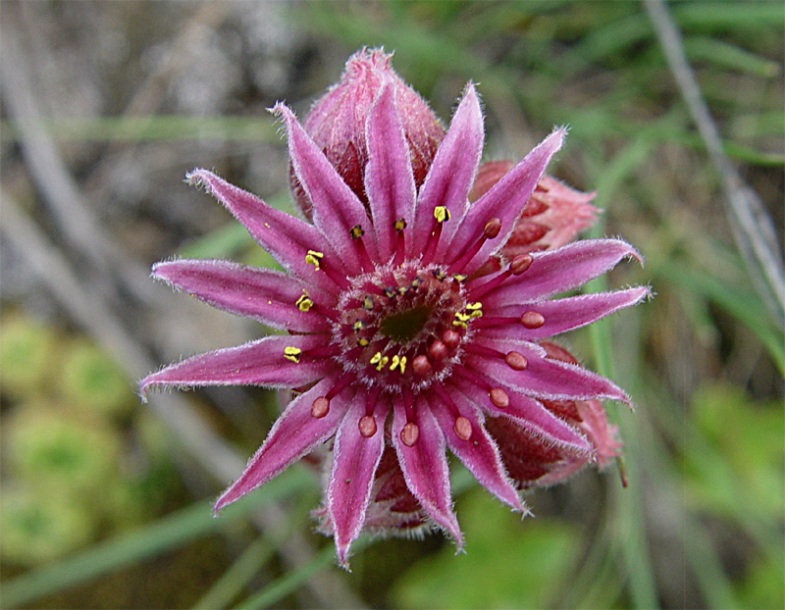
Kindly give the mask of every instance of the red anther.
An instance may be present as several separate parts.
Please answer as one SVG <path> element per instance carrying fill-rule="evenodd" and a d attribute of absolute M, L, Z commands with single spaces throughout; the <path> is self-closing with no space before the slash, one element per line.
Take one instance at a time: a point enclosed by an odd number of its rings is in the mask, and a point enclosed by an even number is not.
<path fill-rule="evenodd" d="M 551 342 L 544 341 L 539 344 L 540 346 L 545 349 L 547 358 L 577 365 L 579 362 L 573 355 L 564 348 Z"/>
<path fill-rule="evenodd" d="M 520 371 L 524 370 L 528 365 L 528 361 L 523 355 L 518 352 L 510 351 L 505 356 L 505 361 L 512 369 Z"/>
<path fill-rule="evenodd" d="M 459 345 L 461 338 L 460 334 L 456 330 L 452 329 L 446 329 L 442 335 L 442 341 L 448 348 L 453 349 Z"/>
<path fill-rule="evenodd" d="M 432 366 L 426 355 L 418 355 L 412 362 L 412 368 L 415 374 L 419 376 L 425 376 L 432 370 Z"/>
<path fill-rule="evenodd" d="M 470 422 L 467 418 L 463 416 L 459 416 L 455 421 L 454 426 L 454 430 L 456 435 L 460 439 L 465 441 L 469 440 L 472 434 L 472 427 Z"/>
<path fill-rule="evenodd" d="M 418 439 L 419 435 L 419 427 L 412 422 L 407 422 L 404 426 L 400 434 L 401 441 L 407 446 L 411 447 L 415 444 Z"/>
<path fill-rule="evenodd" d="M 545 323 L 545 319 L 543 315 L 538 312 L 532 311 L 526 311 L 521 317 L 520 322 L 527 328 L 531 329 L 535 329 L 541 327 Z"/>
<path fill-rule="evenodd" d="M 429 352 L 433 359 L 438 361 L 446 358 L 449 354 L 449 349 L 442 341 L 437 339 L 433 342 L 429 348 Z"/>
<path fill-rule="evenodd" d="M 319 419 L 324 417 L 328 414 L 329 410 L 329 404 L 330 402 L 328 398 L 322 395 L 313 401 L 311 412 L 312 417 Z"/>
<path fill-rule="evenodd" d="M 486 238 L 491 239 L 497 237 L 500 232 L 502 227 L 502 221 L 498 218 L 493 218 L 485 224 L 483 232 Z"/>
<path fill-rule="evenodd" d="M 489 392 L 489 394 L 491 401 L 496 407 L 501 408 L 505 408 L 509 406 L 509 397 L 503 389 L 499 388 L 492 388 Z"/>
<path fill-rule="evenodd" d="M 369 415 L 364 415 L 359 421 L 358 427 L 361 435 L 366 438 L 370 438 L 376 433 L 377 429 L 377 425 L 375 419 Z"/>
<path fill-rule="evenodd" d="M 521 254 L 514 257 L 510 263 L 510 270 L 513 275 L 518 275 L 526 271 L 531 265 L 533 261 L 533 257 L 528 254 Z"/>

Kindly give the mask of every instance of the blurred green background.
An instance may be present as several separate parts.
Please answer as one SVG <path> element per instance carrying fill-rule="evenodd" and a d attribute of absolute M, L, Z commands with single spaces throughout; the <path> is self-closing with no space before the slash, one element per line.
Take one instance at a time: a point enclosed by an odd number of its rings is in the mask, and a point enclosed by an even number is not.
<path fill-rule="evenodd" d="M 543 1 L 289 2 L 0 2 L 2 204 L 0 358 L 2 444 L 0 542 L 2 608 L 376 607 L 401 608 L 783 608 L 784 596 L 785 428 L 782 375 L 785 365 L 781 308 L 735 244 L 739 226 L 725 206 L 724 184 L 680 92 L 644 3 Z M 147 279 L 150 263 L 169 256 L 224 257 L 267 266 L 271 261 L 211 199 L 181 183 L 186 170 L 203 165 L 288 210 L 286 147 L 267 108 L 284 99 L 304 116 L 315 97 L 339 77 L 346 57 L 363 45 L 395 50 L 394 65 L 446 121 L 466 80 L 480 83 L 488 133 L 485 158 L 520 158 L 557 124 L 570 125 L 568 144 L 548 172 L 577 188 L 596 191 L 603 216 L 595 235 L 621 235 L 645 254 L 647 266 L 624 265 L 608 277 L 607 285 L 651 284 L 655 300 L 567 338 L 574 352 L 629 391 L 638 407 L 634 414 L 612 403 L 607 410 L 622 429 L 629 488 L 622 489 L 617 472 L 586 472 L 561 486 L 526 495 L 537 518 L 519 521 L 456 468 L 457 511 L 467 538 L 463 556 L 437 535 L 419 540 L 361 540 L 349 574 L 335 567 L 331 542 L 312 533 L 309 512 L 319 499 L 319 481 L 304 465 L 292 469 L 215 520 L 209 504 L 261 442 L 278 410 L 274 393 L 236 388 L 155 395 L 143 406 L 134 393 L 137 378 L 186 353 L 239 343 L 266 330 L 212 310 Z M 722 140 L 724 153 L 775 228 L 776 257 L 783 241 L 785 8 L 781 2 L 669 2 L 670 17 L 684 37 L 684 54 Z"/>

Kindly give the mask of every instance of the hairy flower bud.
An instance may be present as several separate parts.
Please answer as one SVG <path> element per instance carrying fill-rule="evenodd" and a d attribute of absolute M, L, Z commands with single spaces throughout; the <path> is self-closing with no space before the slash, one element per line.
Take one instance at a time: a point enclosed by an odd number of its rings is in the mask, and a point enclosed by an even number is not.
<path fill-rule="evenodd" d="M 519 255 L 563 246 L 574 240 L 581 231 L 591 226 L 595 221 L 598 209 L 589 203 L 596 194 L 577 191 L 544 174 L 538 183 L 513 231 L 501 253 L 510 260 Z M 493 161 L 485 163 L 480 167 L 472 190 L 469 195 L 470 201 L 475 201 L 494 186 L 515 164 L 510 161 Z"/>
<path fill-rule="evenodd" d="M 390 65 L 391 56 L 380 49 L 362 49 L 349 58 L 340 81 L 331 87 L 314 105 L 304 121 L 305 129 L 348 185 L 368 209 L 369 204 L 364 185 L 365 170 L 368 159 L 366 132 L 368 115 L 384 84 L 394 87 L 396 101 L 405 137 L 409 148 L 416 188 L 420 187 L 430 167 L 437 149 L 445 134 L 445 129 L 422 97 L 402 80 Z M 290 182 L 295 201 L 310 220 L 312 204 L 292 169 L 290 170 Z"/>

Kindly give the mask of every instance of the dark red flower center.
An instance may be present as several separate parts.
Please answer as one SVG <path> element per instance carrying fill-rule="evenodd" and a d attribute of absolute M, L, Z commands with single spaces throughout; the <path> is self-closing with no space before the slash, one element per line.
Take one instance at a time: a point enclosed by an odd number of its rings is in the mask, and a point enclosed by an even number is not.
<path fill-rule="evenodd" d="M 334 340 L 340 347 L 340 362 L 346 372 L 352 372 L 369 387 L 378 387 L 387 392 L 399 392 L 404 385 L 416 392 L 428 387 L 435 380 L 442 380 L 449 374 L 461 351 L 461 347 L 470 335 L 470 321 L 482 315 L 480 303 L 467 303 L 462 276 L 449 276 L 436 264 L 423 267 L 415 263 L 406 263 L 400 266 L 388 265 L 354 279 L 339 301 L 340 320 L 334 327 Z"/>

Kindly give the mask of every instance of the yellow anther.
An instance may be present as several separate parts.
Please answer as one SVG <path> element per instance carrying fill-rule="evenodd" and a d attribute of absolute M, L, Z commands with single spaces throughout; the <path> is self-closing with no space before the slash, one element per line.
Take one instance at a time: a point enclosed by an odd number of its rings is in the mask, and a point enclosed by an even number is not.
<path fill-rule="evenodd" d="M 408 287 L 404 286 L 399 286 L 397 290 L 397 291 L 400 296 L 404 296 L 408 290 Z"/>
<path fill-rule="evenodd" d="M 363 347 L 365 347 L 369 345 L 369 340 L 365 338 L 359 338 L 357 342 L 358 346 Z"/>
<path fill-rule="evenodd" d="M 436 268 L 438 269 L 433 270 L 433 277 L 439 281 L 442 281 L 446 276 L 445 272 L 441 269 Z"/>
<path fill-rule="evenodd" d="M 364 231 L 360 225 L 356 225 L 350 230 L 350 234 L 352 239 L 358 239 L 364 235 Z"/>
<path fill-rule="evenodd" d="M 352 327 L 355 332 L 358 332 L 363 329 L 364 325 L 362 321 L 361 320 L 357 320 L 353 323 Z"/>
<path fill-rule="evenodd" d="M 470 315 L 471 318 L 479 318 L 483 316 L 483 312 L 480 310 L 474 310 L 476 311 L 472 311 Z"/>
<path fill-rule="evenodd" d="M 306 264 L 312 265 L 318 270 L 320 269 L 320 265 L 321 261 L 324 257 L 324 253 L 312 250 L 308 250 L 306 254 L 305 259 Z"/>
<path fill-rule="evenodd" d="M 390 371 L 394 371 L 399 365 L 400 363 L 400 359 L 399 355 L 396 354 L 392 356 L 391 363 L 390 368 L 389 366 Z"/>
<path fill-rule="evenodd" d="M 403 219 L 397 219 L 393 224 L 394 229 L 399 232 L 403 231 L 406 228 L 407 224 L 405 220 Z"/>
<path fill-rule="evenodd" d="M 442 223 L 450 220 L 450 211 L 444 206 L 435 206 L 433 213 L 434 217 L 438 223 Z"/>
<path fill-rule="evenodd" d="M 376 367 L 376 371 L 380 371 L 386 366 L 389 361 L 389 357 L 385 356 L 383 356 L 377 364 Z"/>
<path fill-rule="evenodd" d="M 377 364 L 382 359 L 382 355 L 381 352 L 377 352 L 371 357 L 370 362 L 370 364 Z"/>
<path fill-rule="evenodd" d="M 285 346 L 283 354 L 284 358 L 292 362 L 296 363 L 300 362 L 301 349 L 293 346 Z"/>
<path fill-rule="evenodd" d="M 368 296 L 366 296 L 365 298 L 364 296 L 362 307 L 367 310 L 371 310 L 373 307 L 373 301 L 372 297 Z"/>
<path fill-rule="evenodd" d="M 407 357 L 405 356 L 401 356 L 399 366 L 401 375 L 405 372 L 405 369 L 407 361 Z"/>
<path fill-rule="evenodd" d="M 482 303 L 480 302 L 471 302 L 466 305 L 465 309 L 468 311 L 474 311 L 482 309 Z"/>
<path fill-rule="evenodd" d="M 314 303 L 308 296 L 305 290 L 302 295 L 298 298 L 295 304 L 301 312 L 305 312 L 309 311 L 313 307 Z"/>
<path fill-rule="evenodd" d="M 469 328 L 465 321 L 459 320 L 460 319 L 456 319 L 452 321 L 452 325 L 456 327 L 459 327 L 465 329 Z"/>
<path fill-rule="evenodd" d="M 454 280 L 460 283 L 462 283 L 467 279 L 467 275 L 457 274 L 456 274 L 452 276 Z"/>

